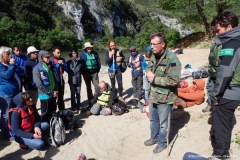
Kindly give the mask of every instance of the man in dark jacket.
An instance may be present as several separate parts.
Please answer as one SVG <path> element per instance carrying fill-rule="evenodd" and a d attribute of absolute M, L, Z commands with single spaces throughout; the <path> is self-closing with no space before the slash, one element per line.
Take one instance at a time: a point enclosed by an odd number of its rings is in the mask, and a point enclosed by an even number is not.
<path fill-rule="evenodd" d="M 67 61 L 68 78 L 68 82 L 70 87 L 71 93 L 71 109 L 78 112 L 80 110 L 81 106 L 80 96 L 81 92 L 81 62 L 79 58 L 78 57 L 78 51 L 74 49 L 69 52 L 70 60 Z"/>
<path fill-rule="evenodd" d="M 91 82 L 92 82 L 96 90 L 97 86 L 98 88 L 99 79 L 98 74 L 101 68 L 101 65 L 98 53 L 94 51 L 93 50 L 93 46 L 90 42 L 86 42 L 84 45 L 84 49 L 80 56 L 80 60 L 82 61 L 82 72 L 83 78 L 85 82 L 87 90 L 87 95 L 89 102 L 88 102 L 90 106 L 92 105 L 90 101 L 93 97 L 92 89 L 91 86 Z"/>
<path fill-rule="evenodd" d="M 213 150 L 212 159 L 216 158 L 219 159 L 225 159 L 229 158 L 230 154 L 229 152 L 231 141 L 232 130 L 234 126 L 233 122 L 235 109 L 237 108 L 240 102 L 240 39 L 240 28 L 238 25 L 238 18 L 235 14 L 231 12 L 226 11 L 216 17 L 215 23 L 214 25 L 215 31 L 219 33 L 214 39 L 215 43 L 222 46 L 220 53 L 220 63 L 218 71 L 217 69 L 216 82 L 211 93 L 212 117 L 212 127 L 210 133 Z"/>
<path fill-rule="evenodd" d="M 111 115 L 111 109 L 114 102 L 114 94 L 111 94 L 112 90 L 112 87 L 111 89 L 110 85 L 103 81 L 100 81 L 99 83 L 99 87 L 97 88 L 96 89 L 93 99 L 91 101 L 92 104 L 95 104 L 91 107 L 90 111 L 87 112 L 87 115 L 93 114 L 94 115 L 103 115 L 108 116 L 106 115 Z"/>
<path fill-rule="evenodd" d="M 33 80 L 33 76 L 32 72 L 34 67 L 37 65 L 38 61 L 38 54 L 39 50 L 38 50 L 33 46 L 31 46 L 27 48 L 27 53 L 28 57 L 29 57 L 25 63 L 24 70 L 25 68 L 26 77 L 25 90 L 30 93 L 31 96 L 35 105 L 37 105 L 38 95 L 38 90 Z"/>

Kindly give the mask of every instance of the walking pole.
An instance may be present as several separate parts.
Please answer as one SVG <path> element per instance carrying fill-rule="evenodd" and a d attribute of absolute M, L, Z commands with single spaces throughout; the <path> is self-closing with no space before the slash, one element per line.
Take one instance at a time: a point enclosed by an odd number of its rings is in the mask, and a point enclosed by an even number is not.
<path fill-rule="evenodd" d="M 167 143 L 168 157 L 170 156 L 169 140 L 170 129 L 171 121 L 171 112 L 169 112 L 168 117 L 168 122 L 167 135 Z"/>

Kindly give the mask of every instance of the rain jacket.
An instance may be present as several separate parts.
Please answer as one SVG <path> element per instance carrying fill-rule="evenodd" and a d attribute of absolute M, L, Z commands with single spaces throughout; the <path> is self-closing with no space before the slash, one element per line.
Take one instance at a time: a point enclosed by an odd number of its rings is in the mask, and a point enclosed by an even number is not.
<path fill-rule="evenodd" d="M 204 92 L 205 82 L 203 79 L 197 79 L 192 82 L 195 82 L 197 87 L 195 89 L 195 86 L 191 86 L 187 88 L 178 88 L 178 97 L 182 99 L 186 102 L 188 108 L 189 107 L 190 107 L 194 105 L 199 105 L 204 102 L 204 98 L 205 94 Z"/>

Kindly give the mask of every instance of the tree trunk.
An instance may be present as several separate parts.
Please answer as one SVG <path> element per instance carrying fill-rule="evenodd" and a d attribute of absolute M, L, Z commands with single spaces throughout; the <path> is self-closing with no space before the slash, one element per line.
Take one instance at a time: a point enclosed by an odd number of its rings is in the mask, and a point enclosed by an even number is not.
<path fill-rule="evenodd" d="M 206 35 L 210 35 L 209 36 L 211 35 L 210 29 L 210 26 L 208 22 L 207 23 L 207 19 L 203 11 L 203 9 L 199 3 L 197 1 L 196 4 L 197 11 L 201 18 L 204 26 L 205 27 Z"/>

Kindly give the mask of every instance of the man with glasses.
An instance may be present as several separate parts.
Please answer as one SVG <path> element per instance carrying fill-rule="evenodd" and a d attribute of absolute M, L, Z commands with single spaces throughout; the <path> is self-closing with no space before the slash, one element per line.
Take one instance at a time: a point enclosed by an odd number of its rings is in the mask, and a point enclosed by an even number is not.
<path fill-rule="evenodd" d="M 230 149 L 232 130 L 234 126 L 233 122 L 234 118 L 234 113 L 240 102 L 240 45 L 240 28 L 238 25 L 238 18 L 235 14 L 231 12 L 225 11 L 219 16 L 215 17 L 214 26 L 216 33 L 218 33 L 214 40 L 217 45 L 222 45 L 220 52 L 220 63 L 219 68 L 217 72 L 215 85 L 210 96 L 212 104 L 212 125 L 210 133 L 211 140 L 213 149 L 213 153 L 211 159 L 228 159 L 230 156 L 229 149 Z"/>
<path fill-rule="evenodd" d="M 32 72 L 34 67 L 37 65 L 38 61 L 38 54 L 39 50 L 38 50 L 33 46 L 31 46 L 27 48 L 27 51 L 28 59 L 25 63 L 24 70 L 25 70 L 26 78 L 25 90 L 30 93 L 31 96 L 33 100 L 33 102 L 36 106 L 37 105 L 38 93 L 37 87 L 36 86 L 33 80 L 33 76 Z"/>
<path fill-rule="evenodd" d="M 50 60 L 51 55 L 50 55 L 48 51 L 42 50 L 39 52 L 38 59 L 38 63 L 33 69 L 33 79 L 38 89 L 38 97 L 40 101 L 41 105 L 41 116 L 42 122 L 47 122 L 49 123 L 52 116 L 56 111 L 56 98 L 58 94 L 58 90 L 57 92 L 58 86 L 58 76 L 57 72 L 53 66 L 51 61 Z"/>
<path fill-rule="evenodd" d="M 3 136 L 3 139 L 8 141 L 9 139 L 9 133 L 7 121 L 8 119 L 8 110 L 12 107 L 14 107 L 13 102 L 13 97 L 19 93 L 20 92 L 21 82 L 17 74 L 16 75 L 16 70 L 17 66 L 15 64 L 15 60 L 11 56 L 12 49 L 8 47 L 4 46 L 1 46 L 0 49 L 0 101 L 1 107 L 0 105 L 1 114 L 0 118 L 1 116 L 0 124 Z"/>
<path fill-rule="evenodd" d="M 150 43 L 152 50 L 153 54 L 151 60 L 148 67 L 147 74 L 148 81 L 150 82 L 150 95 L 149 112 L 150 126 L 151 134 L 150 139 L 144 142 L 145 146 L 151 146 L 157 144 L 156 148 L 153 151 L 154 154 L 160 153 L 162 151 L 167 147 L 167 130 L 170 131 L 170 126 L 168 126 L 170 118 L 171 110 L 173 104 L 178 97 L 177 94 L 177 85 L 180 80 L 181 68 L 181 64 L 177 56 L 173 53 L 167 48 L 167 41 L 164 33 L 159 32 L 151 35 L 150 37 L 151 43 Z"/>

